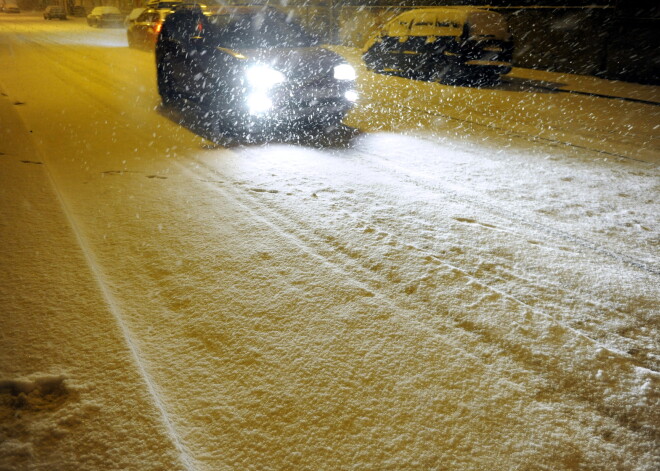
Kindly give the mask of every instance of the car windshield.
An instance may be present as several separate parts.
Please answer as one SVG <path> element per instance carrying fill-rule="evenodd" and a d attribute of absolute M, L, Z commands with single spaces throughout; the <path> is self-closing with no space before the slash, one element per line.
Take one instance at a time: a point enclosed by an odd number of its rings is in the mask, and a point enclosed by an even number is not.
<path fill-rule="evenodd" d="M 161 9 L 172 9 L 182 4 L 182 2 L 180 1 L 172 1 L 170 2 L 151 2 L 147 5 L 152 8 Z"/>
<path fill-rule="evenodd" d="M 227 13 L 213 15 L 209 17 L 211 32 L 216 38 L 218 44 L 233 49 L 247 49 L 277 47 L 308 47 L 318 44 L 318 39 L 306 32 L 299 24 L 280 12 L 269 10 L 255 12 Z"/>
<path fill-rule="evenodd" d="M 120 12 L 118 8 L 110 6 L 103 6 L 99 7 L 95 7 L 93 13 L 96 14 L 120 14 Z"/>
<path fill-rule="evenodd" d="M 490 37 L 505 40 L 509 37 L 508 27 L 505 17 L 495 12 L 487 11 L 470 13 L 470 36 L 475 37 Z"/>

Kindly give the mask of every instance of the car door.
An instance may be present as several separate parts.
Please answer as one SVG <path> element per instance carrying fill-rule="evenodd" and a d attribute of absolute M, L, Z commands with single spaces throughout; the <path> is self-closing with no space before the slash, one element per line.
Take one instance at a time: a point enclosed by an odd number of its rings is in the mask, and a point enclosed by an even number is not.
<path fill-rule="evenodd" d="M 200 27 L 203 23 L 203 15 L 198 10 L 180 10 L 169 15 L 162 31 L 160 44 L 162 48 L 162 59 L 166 61 L 169 69 L 175 90 L 183 95 L 194 96 L 197 88 L 196 82 L 199 82 L 201 46 Z"/>
<path fill-rule="evenodd" d="M 132 26 L 133 36 L 134 40 L 138 42 L 143 45 L 147 42 L 149 35 L 149 30 L 154 22 L 154 20 L 159 17 L 155 10 L 146 10 L 139 15 Z"/>

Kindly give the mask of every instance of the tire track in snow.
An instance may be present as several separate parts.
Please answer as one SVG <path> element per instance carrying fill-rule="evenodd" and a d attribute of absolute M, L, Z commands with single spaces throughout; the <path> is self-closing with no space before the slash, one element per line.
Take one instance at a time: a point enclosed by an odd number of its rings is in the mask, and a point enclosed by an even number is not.
<path fill-rule="evenodd" d="M 345 266 L 347 261 L 350 262 L 350 258 L 343 257 L 345 258 L 335 262 L 330 263 L 334 263 L 334 267 L 340 269 Z M 270 222 L 272 223 L 274 228 L 278 228 L 279 221 L 275 220 L 272 214 L 266 214 L 266 216 L 271 218 Z M 507 345 L 500 339 L 497 339 L 490 342 L 493 343 L 499 342 L 501 344 Z M 341 272 L 346 276 L 351 277 L 351 273 L 344 270 Z M 318 252 L 317 255 L 322 259 L 327 261 L 328 259 Z M 484 338 L 488 338 L 484 332 L 475 332 L 480 335 L 484 335 Z M 469 331 L 471 326 L 466 326 L 465 330 Z M 308 247 L 308 245 L 305 245 L 303 240 L 303 242 L 301 242 L 303 247 Z M 296 222 L 292 220 L 290 221 L 295 227 Z M 256 204 L 257 200 L 253 198 L 253 203 Z M 318 243 L 328 243 L 322 240 Z M 312 250 L 312 254 L 316 252 L 315 250 Z M 474 334 L 475 333 L 473 328 L 472 330 Z M 527 360 L 526 357 L 522 359 Z M 397 305 L 396 307 L 401 307 Z"/>
<path fill-rule="evenodd" d="M 622 154 L 608 151 L 591 147 L 555 137 L 544 137 L 532 132 L 517 131 L 489 122 L 484 123 L 479 120 L 455 116 L 436 110 L 416 107 L 403 104 L 399 104 L 397 109 L 415 113 L 420 113 L 429 116 L 436 117 L 498 131 L 505 135 L 521 139 L 530 142 L 543 142 L 575 148 L 595 153 L 637 162 L 654 165 L 652 162 Z M 376 98 L 371 103 L 382 109 L 393 109 L 391 102 L 386 102 L 380 101 Z M 556 129 L 551 126 L 546 125 L 546 128 L 552 128 L 554 132 L 563 133 L 568 132 L 561 129 Z M 491 117 L 484 116 L 485 120 Z M 401 103 L 405 103 L 404 99 Z"/>
<path fill-rule="evenodd" d="M 455 192 L 450 192 L 450 193 L 445 190 L 445 194 L 451 196 L 456 201 L 463 203 L 469 203 L 473 205 L 473 206 L 477 205 L 473 200 L 469 201 L 465 198 L 461 199 Z M 79 66 L 71 69 L 73 72 L 83 73 L 87 70 Z M 110 103 L 104 103 L 109 109 L 115 112 L 120 112 L 122 111 L 117 109 Z M 374 154 L 368 154 L 373 158 L 380 159 L 381 163 L 390 161 Z M 91 91 L 87 94 L 91 97 L 95 99 L 99 99 Z M 526 221 L 526 219 L 518 218 L 518 222 L 522 222 Z M 114 83 L 106 82 L 116 88 L 116 84 Z M 436 191 L 438 188 L 431 188 L 431 190 Z M 361 155 L 368 155 L 364 152 L 361 152 Z M 543 226 L 547 229 L 551 229 L 547 226 Z M 593 246 L 586 246 L 590 248 L 593 248 Z M 492 284 L 492 279 L 488 282 Z M 378 169 L 378 167 L 374 167 L 372 168 Z M 565 241 L 568 237 L 564 237 Z M 491 207 L 491 214 L 493 211 Z M 552 229 L 556 232 L 558 230 Z M 568 238 L 570 241 L 570 234 Z M 481 205 L 483 210 L 483 205 Z"/>
<path fill-rule="evenodd" d="M 289 215 L 269 205 L 267 210 L 269 214 L 263 215 L 264 210 L 263 200 L 254 197 L 248 192 L 232 191 L 239 195 L 247 195 L 252 202 L 251 208 L 245 208 L 252 213 L 257 215 L 269 225 L 288 238 L 295 237 L 297 246 L 313 250 L 313 255 L 327 261 L 331 261 L 322 253 L 337 252 L 343 254 L 342 263 L 333 263 L 336 267 L 345 266 L 347 262 L 361 265 L 360 270 L 364 278 L 372 278 L 373 272 L 369 267 L 361 264 L 362 258 L 352 255 L 350 249 L 336 241 L 334 237 L 322 234 L 319 230 L 312 230 L 316 237 L 317 241 L 312 241 L 305 235 L 297 228 L 299 224 Z M 399 247 L 409 247 L 415 249 L 425 258 L 433 258 L 453 272 L 460 273 L 472 282 L 477 284 L 515 303 L 548 319 L 552 319 L 577 335 L 587 339 L 599 347 L 614 351 L 618 349 L 605 345 L 579 330 L 556 320 L 555 317 L 519 299 L 514 295 L 502 290 L 455 264 L 446 261 L 436 254 L 406 242 L 399 242 Z M 217 169 L 211 167 L 204 161 L 197 159 L 192 159 L 197 165 L 216 175 L 221 176 L 224 181 L 232 181 L 225 176 L 219 173 Z M 238 196 L 230 197 L 235 201 L 245 207 L 246 200 Z M 329 250 L 312 249 L 320 244 L 330 246 Z M 229 196 L 228 190 L 213 186 L 217 191 L 221 191 L 225 196 Z M 283 231 L 279 224 L 288 222 L 289 231 Z M 207 184 L 214 184 L 211 180 L 199 178 Z M 182 166 L 188 172 L 195 175 L 193 171 Z M 383 283 L 390 283 L 392 281 L 384 278 Z M 620 352 L 623 357 L 630 358 L 627 354 Z M 341 274 L 348 275 L 344 270 L 340 268 Z M 373 288 L 373 281 L 369 282 L 369 288 Z"/>
<path fill-rule="evenodd" d="M 106 277 L 101 266 L 97 261 L 93 251 L 83 234 L 73 212 L 59 188 L 53 176 L 46 165 L 45 169 L 54 192 L 56 195 L 69 224 L 99 289 L 124 338 L 133 358 L 134 362 L 161 417 L 162 422 L 171 441 L 179 453 L 182 464 L 187 471 L 194 471 L 196 468 L 169 415 L 157 387 L 156 383 L 148 371 L 137 344 L 132 333 L 123 318 L 122 310 L 116 298 L 109 287 Z"/>
<path fill-rule="evenodd" d="M 475 200 L 464 195 L 459 195 L 457 192 L 442 188 L 425 186 L 429 190 L 441 192 L 454 200 L 487 210 L 494 214 L 525 225 L 539 229 L 546 233 L 552 234 L 574 244 L 636 267 L 660 277 L 660 268 L 646 263 L 631 256 L 617 252 L 590 241 L 541 223 L 530 221 L 528 216 L 522 216 L 494 205 Z M 49 58 L 54 64 L 78 74 L 89 74 L 89 68 L 82 66 L 73 66 L 66 63 L 64 68 L 61 61 L 54 59 L 56 53 L 51 51 L 40 43 L 27 39 L 53 56 Z M 395 164 L 379 155 L 362 150 L 360 150 L 360 155 L 366 155 L 393 169 L 410 176 L 414 175 L 410 170 Z M 100 74 L 99 78 L 110 88 L 121 89 L 114 80 L 108 80 L 107 76 Z M 118 108 L 111 103 L 103 101 L 104 105 L 119 115 L 123 114 L 124 110 Z M 489 127 L 491 125 L 482 125 L 476 122 L 454 118 L 448 115 L 441 115 L 449 118 Z M 98 95 L 89 92 L 88 95 L 96 101 L 100 100 Z M 428 111 L 404 106 L 412 111 L 426 112 Z M 640 159 L 629 158 L 632 160 L 644 163 L 649 163 Z M 496 128 L 511 134 L 511 131 L 503 128 Z M 527 139 L 531 136 L 521 135 L 516 136 Z M 594 149 L 578 146 L 573 146 L 593 151 Z M 619 157 L 628 158 L 615 154 L 610 154 Z M 429 175 L 422 175 L 426 180 Z M 416 184 L 420 184 L 419 180 L 415 180 Z M 551 142 L 555 142 L 547 139 L 542 139 Z M 434 112 L 428 112 L 432 114 L 439 114 Z"/>
<path fill-rule="evenodd" d="M 353 198 L 342 197 L 340 205 L 355 222 L 355 228 L 372 226 L 373 231 L 395 237 L 401 246 L 409 246 L 418 251 L 421 258 L 433 257 L 463 271 L 469 276 L 530 308 L 543 311 L 547 317 L 556 318 L 547 313 L 572 313 L 555 320 L 609 348 L 631 354 L 639 364 L 656 371 L 658 367 L 657 355 L 651 347 L 640 347 L 640 342 L 613 329 L 614 325 L 625 326 L 627 332 L 634 332 L 644 324 L 642 319 L 618 308 L 616 303 L 602 304 L 595 296 L 585 297 L 585 293 L 568 290 L 564 284 L 554 283 L 539 275 L 537 271 L 527 272 L 518 264 L 517 268 L 512 265 L 513 261 L 489 252 L 484 260 L 479 254 L 471 256 L 462 252 L 458 254 L 444 251 L 440 255 L 435 249 L 427 249 L 422 240 L 410 241 L 409 232 L 399 227 L 379 228 L 378 221 L 363 220 L 352 215 L 360 213 L 365 203 L 358 204 Z M 530 238 L 549 241 L 539 246 L 552 248 L 556 239 L 543 231 L 539 232 L 538 227 L 532 227 L 533 235 L 528 232 L 519 234 L 509 229 L 518 221 L 506 219 L 498 227 L 453 217 L 451 222 L 479 226 L 517 238 L 528 244 Z M 356 259 L 367 273 L 372 269 L 363 261 L 369 257 L 354 255 L 353 251 L 361 252 L 361 248 L 351 248 L 350 244 L 343 244 L 318 228 L 312 228 L 320 240 L 331 246 L 333 250 L 342 251 L 346 257 Z M 427 228 L 433 231 L 433 224 L 424 219 L 410 222 L 415 230 Z M 400 179 L 401 183 L 424 188 L 418 180 Z M 469 202 L 460 200 L 453 202 L 462 207 L 470 206 Z M 477 207 L 483 213 L 490 215 L 490 208 Z M 367 164 L 374 171 L 383 172 L 383 168 Z M 242 151 L 243 155 L 259 155 L 255 152 Z M 572 246 L 567 247 L 577 253 L 585 253 Z M 435 187 L 425 189 L 433 193 Z M 277 200 L 270 199 L 272 207 Z M 287 211 L 280 205 L 279 211 Z M 310 182 L 300 182 L 304 186 Z M 290 220 L 296 219 L 289 214 Z"/>
<path fill-rule="evenodd" d="M 149 372 L 134 336 L 124 319 L 119 302 L 111 290 L 102 266 L 98 262 L 90 244 L 85 237 L 82 229 L 48 165 L 48 159 L 44 158 L 47 154 L 36 141 L 32 143 L 38 155 L 40 161 L 45 162 L 44 168 L 52 189 L 55 194 L 77 242 L 109 311 L 116 322 L 125 341 L 138 372 L 142 378 L 155 407 L 160 417 L 168 438 L 177 451 L 182 465 L 188 471 L 196 471 L 194 462 L 177 431 L 168 413 L 156 383 Z M 25 124 L 25 120 L 18 111 L 23 127 L 30 129 Z M 99 101 L 97 96 L 90 93 L 88 94 L 95 102 Z M 65 83 L 66 79 L 60 75 L 53 74 Z"/>
<path fill-rule="evenodd" d="M 368 292 L 377 291 L 380 284 L 389 284 L 393 282 L 385 276 L 379 284 L 373 282 L 374 271 L 362 264 L 362 258 L 352 254 L 350 249 L 335 238 L 314 229 L 310 231 L 301 230 L 301 223 L 285 212 L 270 205 L 266 207 L 261 199 L 254 197 L 250 193 L 255 190 L 248 188 L 246 192 L 233 189 L 221 188 L 212 180 L 202 178 L 193 170 L 187 167 L 182 163 L 177 163 L 183 171 L 188 173 L 199 180 L 209 185 L 216 191 L 231 199 L 250 213 L 257 217 L 284 238 L 293 241 L 296 246 L 303 249 L 307 253 L 329 264 L 339 273 L 358 283 L 362 289 Z M 450 272 L 460 273 L 472 282 L 477 284 L 532 311 L 536 311 L 534 307 L 476 277 L 457 265 L 444 260 L 436 254 L 428 252 L 411 244 L 403 242 L 398 242 L 399 247 L 412 247 L 422 254 L 426 258 L 432 258 L 448 268 Z M 231 180 L 200 159 L 191 159 L 197 166 L 231 183 Z M 603 348 L 608 348 L 587 335 L 569 327 L 564 326 L 580 336 L 588 339 Z M 388 302 L 394 307 L 409 311 L 408 307 L 399 306 L 398 302 L 388 297 Z M 334 261 L 323 253 L 341 254 L 341 261 Z M 308 231 L 314 234 L 316 241 L 303 234 Z M 354 265 L 350 273 L 344 269 L 347 265 Z M 363 280 L 359 280 L 355 277 L 357 268 Z M 321 249 L 322 246 L 328 246 L 327 250 Z M 544 313 L 545 317 L 552 318 L 552 316 Z M 281 228 L 285 223 L 287 231 Z"/>
<path fill-rule="evenodd" d="M 190 455 L 170 418 L 155 381 L 148 371 L 139 348 L 128 326 L 124 320 L 121 308 L 115 296 L 110 289 L 101 265 L 97 261 L 93 251 L 83 234 L 79 224 L 64 197 L 57 186 L 51 173 L 47 171 L 49 179 L 77 241 L 104 299 L 120 330 L 130 351 L 139 373 L 142 377 L 155 406 L 159 413 L 163 424 L 172 443 L 178 452 L 182 464 L 187 471 L 195 471 L 194 462 Z"/>
<path fill-rule="evenodd" d="M 532 220 L 528 215 L 522 215 L 495 205 L 481 201 L 437 185 L 432 186 L 425 182 L 430 176 L 401 166 L 382 156 L 367 151 L 359 150 L 361 154 L 381 163 L 385 167 L 392 169 L 405 176 L 404 180 L 423 187 L 429 191 L 441 193 L 451 200 L 481 209 L 508 222 L 515 222 L 539 231 L 550 238 L 559 239 L 572 243 L 574 247 L 581 247 L 642 270 L 653 275 L 660 276 L 660 268 L 634 257 L 605 247 L 599 244 L 545 224 Z M 373 170 L 378 170 L 379 166 L 372 166 Z M 406 156 L 397 155 L 398 159 Z M 412 179 L 414 175 L 418 179 Z"/>
<path fill-rule="evenodd" d="M 373 171 L 382 172 L 385 167 L 402 176 L 401 180 L 408 184 L 423 188 L 432 193 L 441 193 L 449 200 L 462 205 L 471 206 L 489 215 L 502 220 L 502 227 L 510 227 L 514 224 L 529 227 L 548 241 L 563 240 L 578 254 L 584 249 L 642 270 L 653 276 L 660 275 L 660 269 L 634 257 L 611 250 L 595 243 L 561 230 L 533 220 L 528 217 L 486 202 L 478 200 L 443 187 L 437 181 L 435 185 L 428 184 L 429 174 L 420 172 L 403 167 L 380 155 L 364 151 L 358 151 L 363 155 L 368 155 L 372 160 L 381 164 L 381 166 L 367 164 Z M 551 290 L 567 299 L 579 298 L 585 305 L 591 305 L 590 326 L 571 327 L 588 336 L 594 335 L 606 344 L 615 343 L 610 347 L 618 350 L 635 352 L 635 359 L 646 368 L 658 370 L 658 357 L 653 347 L 643 348 L 635 346 L 630 350 L 631 339 L 621 334 L 617 334 L 610 330 L 606 324 L 603 328 L 603 314 L 611 313 L 610 323 L 618 322 L 615 318 L 630 317 L 629 313 L 623 312 L 611 306 L 604 305 L 595 299 L 583 300 L 581 295 L 567 291 L 563 286 L 553 286 Z M 530 285 L 527 277 L 517 275 L 513 272 L 509 273 L 519 281 L 537 290 L 540 284 L 538 280 Z M 529 239 L 529 235 L 488 227 L 492 230 L 499 230 L 524 240 Z M 570 306 L 561 298 L 555 302 L 564 307 Z M 394 155 L 400 160 L 405 160 L 405 155 Z M 655 360 L 644 358 L 644 354 L 655 358 Z M 492 284 L 493 280 L 489 278 L 485 283 Z M 391 171 L 385 174 L 392 176 Z M 575 321 L 585 321 L 579 318 Z M 488 256 L 495 258 L 492 253 Z"/>
<path fill-rule="evenodd" d="M 571 147 L 591 152 L 652 165 L 652 163 L 645 160 L 632 157 L 622 154 L 589 147 L 564 140 L 523 133 L 492 124 L 492 123 L 485 124 L 472 120 L 463 118 L 459 118 L 436 111 L 422 109 L 401 105 L 401 107 L 410 111 L 422 113 L 427 115 L 449 119 L 455 121 L 462 122 L 499 131 L 506 135 L 526 140 L 529 142 L 544 142 L 562 145 L 567 147 Z M 379 104 L 383 106 L 387 106 L 384 102 Z"/>
<path fill-rule="evenodd" d="M 57 43 L 57 47 L 66 49 L 67 61 L 62 61 L 62 53 L 47 45 L 24 34 L 20 34 L 16 36 L 22 38 L 25 43 L 29 44 L 31 48 L 39 50 L 42 58 L 49 61 L 49 73 L 66 83 L 71 83 L 68 76 L 85 77 L 84 81 L 78 79 L 76 92 L 84 94 L 95 102 L 101 104 L 110 111 L 119 116 L 126 116 L 127 110 L 117 104 L 125 101 L 131 102 L 136 98 L 132 95 L 124 96 L 122 100 L 115 99 L 121 97 L 131 83 L 119 81 L 127 74 L 106 74 L 98 72 L 98 67 L 89 67 L 89 61 L 93 60 L 97 63 L 105 64 L 90 55 L 82 55 L 75 47 Z M 112 94 L 101 94 L 97 93 L 100 84 L 104 90 L 111 90 Z M 121 131 L 135 130 L 127 126 Z M 128 64 L 122 60 L 121 65 Z M 106 97 L 116 97 L 111 100 Z M 125 65 L 127 71 L 129 66 Z M 77 60 L 73 61 L 74 56 Z"/>
<path fill-rule="evenodd" d="M 559 321 L 550 314 L 532 306 L 472 275 L 463 269 L 417 247 L 412 247 L 421 254 L 446 268 L 449 276 L 456 274 L 467 281 L 460 284 L 471 291 L 475 285 L 487 292 L 518 306 L 519 312 L 506 312 L 510 319 L 466 319 L 455 313 L 443 311 L 441 318 L 450 320 L 454 327 L 466 333 L 473 341 L 496 346 L 514 361 L 551 382 L 562 377 L 562 392 L 582 403 L 590 404 L 601 414 L 615 419 L 622 427 L 632 430 L 649 426 L 647 416 L 638 416 L 619 410 L 616 404 L 608 404 L 610 391 L 607 385 L 597 384 L 588 374 L 589 370 L 596 369 L 593 352 L 603 352 L 612 368 L 616 369 L 621 380 L 633 381 L 639 364 L 628 354 L 618 351 Z M 265 205 L 264 200 L 248 189 L 244 191 L 230 187 L 219 186 L 217 182 L 208 178 L 208 172 L 226 182 L 233 181 L 201 159 L 191 159 L 196 168 L 191 168 L 180 162 L 181 169 L 245 210 L 266 227 L 270 228 L 280 237 L 321 262 L 362 289 L 372 293 L 373 297 L 423 331 L 434 335 L 438 335 L 414 302 L 410 304 L 380 290 L 379 286 L 393 283 L 362 264 L 361 259 L 342 249 L 341 244 L 331 243 L 316 231 L 312 231 L 313 237 L 306 236 L 310 232 L 304 224 L 272 205 Z M 538 344 L 538 339 L 553 338 L 558 350 L 551 345 Z M 491 297 L 486 295 L 477 298 L 476 304 L 487 302 Z M 477 346 L 469 351 L 476 355 L 481 355 Z M 580 362 L 574 362 L 577 354 L 583 355 Z M 401 248 L 406 248 L 406 243 L 399 243 Z M 559 326 L 560 332 L 555 331 L 553 326 Z M 527 342 L 521 343 L 521 334 Z M 381 281 L 375 281 L 374 277 L 381 277 Z"/>
<path fill-rule="evenodd" d="M 552 92 L 561 93 L 572 94 L 586 96 L 609 99 L 613 100 L 637 103 L 645 104 L 655 106 L 660 106 L 659 102 L 639 98 L 625 97 L 583 91 L 563 88 L 554 87 L 547 85 L 541 85 L 537 83 L 532 85 L 536 88 L 548 90 Z M 531 79 L 529 83 L 535 83 Z"/>
<path fill-rule="evenodd" d="M 435 117 L 440 117 L 454 121 L 497 130 L 507 135 L 520 138 L 529 142 L 542 141 L 577 148 L 595 153 L 608 155 L 653 165 L 654 164 L 645 160 L 584 146 L 560 139 L 538 137 L 535 132 L 516 132 L 506 128 L 506 123 L 498 126 L 492 123 L 496 116 L 483 114 L 480 108 L 470 106 L 469 116 L 477 114 L 482 120 L 476 120 L 450 115 L 439 110 L 433 110 L 405 105 L 413 97 L 409 95 L 389 94 L 388 87 L 407 89 L 409 83 L 418 84 L 422 82 L 427 92 L 434 96 L 437 89 L 431 88 L 435 85 L 440 87 L 441 93 L 447 91 L 451 96 L 452 90 L 464 88 L 460 86 L 444 85 L 439 82 L 421 81 L 397 75 L 380 74 L 369 70 L 365 67 L 360 53 L 353 48 L 338 46 L 333 49 L 343 56 L 354 65 L 359 72 L 358 76 L 369 82 L 373 82 L 377 80 L 383 81 L 382 87 L 378 88 L 376 93 L 368 96 L 373 104 L 383 109 L 391 109 L 393 102 L 401 103 L 400 109 L 423 113 Z M 549 88 L 541 86 L 535 88 L 548 89 L 561 93 L 572 94 L 579 96 L 587 96 L 655 106 L 660 103 L 639 99 L 618 97 L 563 89 Z M 628 136 L 629 132 L 624 132 L 605 129 L 601 131 L 607 134 L 617 134 L 617 142 Z M 573 129 L 565 130 L 555 121 L 554 123 L 543 127 L 563 133 L 570 133 Z M 651 140 L 656 139 L 656 135 L 652 133 L 644 136 Z M 388 101 L 381 101 L 384 96 L 388 97 Z M 589 133 L 590 128 L 580 130 Z M 491 91 L 497 92 L 501 90 L 496 88 Z M 536 83 L 532 79 L 530 83 Z M 533 92 L 532 96 L 538 94 Z"/>

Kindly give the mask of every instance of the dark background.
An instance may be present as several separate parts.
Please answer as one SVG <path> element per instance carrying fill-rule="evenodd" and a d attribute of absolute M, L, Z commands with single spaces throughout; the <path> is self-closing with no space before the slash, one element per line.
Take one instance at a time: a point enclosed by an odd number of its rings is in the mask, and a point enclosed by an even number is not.
<path fill-rule="evenodd" d="M 202 3 L 249 4 L 271 4 L 292 8 L 310 28 L 319 33 L 329 42 L 361 47 L 364 43 L 370 27 L 377 28 L 377 22 L 406 9 L 423 6 L 462 5 L 486 6 L 507 16 L 515 42 L 514 66 L 581 74 L 655 85 L 660 84 L 660 0 L 405 0 L 205 0 L 198 0 Z M 77 5 L 83 5 L 88 11 L 95 5 L 114 5 L 127 12 L 148 0 L 71 0 Z M 64 0 L 18 0 L 18 6 L 25 10 L 41 10 L 48 4 L 59 4 Z M 352 22 L 353 30 L 346 33 L 347 25 Z"/>
<path fill-rule="evenodd" d="M 405 7 L 444 5 L 463 5 L 486 6 L 507 16 L 516 45 L 514 60 L 516 66 L 571 73 L 583 74 L 647 84 L 660 85 L 660 0 L 467 0 L 411 0 L 403 2 L 392 0 L 324 0 L 339 6 L 351 5 Z"/>

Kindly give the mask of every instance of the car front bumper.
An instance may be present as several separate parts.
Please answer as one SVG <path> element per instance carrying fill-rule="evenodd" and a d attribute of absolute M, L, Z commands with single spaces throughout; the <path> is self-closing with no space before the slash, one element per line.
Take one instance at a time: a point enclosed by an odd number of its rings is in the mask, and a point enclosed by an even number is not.
<path fill-rule="evenodd" d="M 350 81 L 317 88 L 288 86 L 281 87 L 267 91 L 244 89 L 243 93 L 237 94 L 232 101 L 216 110 L 221 126 L 239 131 L 274 130 L 280 129 L 328 127 L 340 124 L 345 115 L 353 108 L 358 97 L 354 87 L 354 83 Z"/>

